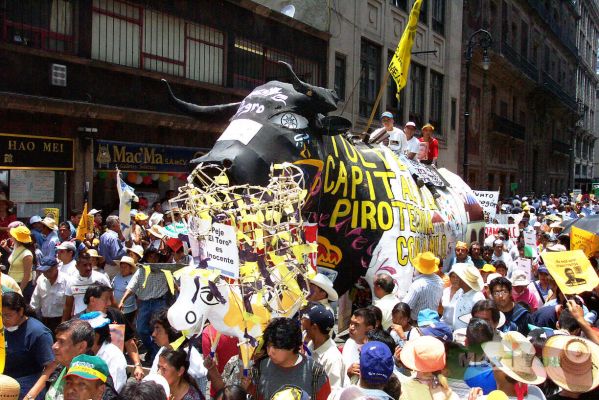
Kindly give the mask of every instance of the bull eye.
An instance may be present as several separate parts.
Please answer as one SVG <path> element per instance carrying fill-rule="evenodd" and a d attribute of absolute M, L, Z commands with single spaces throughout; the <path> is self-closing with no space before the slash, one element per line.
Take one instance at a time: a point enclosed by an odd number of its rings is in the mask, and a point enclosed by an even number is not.
<path fill-rule="evenodd" d="M 295 130 L 304 129 L 308 128 L 308 120 L 304 117 L 295 113 L 285 112 L 286 113 L 281 113 L 274 116 L 269 119 L 273 124 L 285 127 L 286 128 Z"/>
<path fill-rule="evenodd" d="M 209 287 L 203 287 L 201 290 L 200 294 L 200 298 L 205 304 L 210 305 L 214 305 L 219 304 L 219 302 L 215 297 Z"/>

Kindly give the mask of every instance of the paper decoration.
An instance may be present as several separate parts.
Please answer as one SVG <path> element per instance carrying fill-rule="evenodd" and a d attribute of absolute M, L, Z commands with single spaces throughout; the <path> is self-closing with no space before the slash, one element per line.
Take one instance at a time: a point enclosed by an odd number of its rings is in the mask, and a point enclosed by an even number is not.
<path fill-rule="evenodd" d="M 473 190 L 476 197 L 483 209 L 485 220 L 488 223 L 492 223 L 495 217 L 496 213 L 496 209 L 499 197 L 499 191 L 489 191 Z"/>
<path fill-rule="evenodd" d="M 590 262 L 582 250 L 572 250 L 574 251 L 546 252 L 542 254 L 543 260 L 550 273 L 564 294 L 578 294 L 587 291 L 592 291 L 599 283 L 599 278 L 590 263 Z"/>
<path fill-rule="evenodd" d="M 239 255 L 237 247 L 237 241 L 235 229 L 234 227 L 218 223 L 214 223 L 206 240 L 206 255 L 208 259 L 208 268 L 219 270 L 222 274 L 235 279 L 239 279 Z"/>
<path fill-rule="evenodd" d="M 599 252 L 599 236 L 591 232 L 572 226 L 571 230 L 570 241 L 570 247 L 573 251 L 579 249 L 583 251 L 587 257 L 591 257 L 597 252 Z"/>

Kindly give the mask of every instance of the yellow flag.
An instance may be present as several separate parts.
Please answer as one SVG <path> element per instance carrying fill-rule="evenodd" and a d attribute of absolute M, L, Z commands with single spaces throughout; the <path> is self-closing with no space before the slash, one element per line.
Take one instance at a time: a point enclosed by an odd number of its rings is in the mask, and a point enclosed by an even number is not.
<path fill-rule="evenodd" d="M 599 236 L 591 232 L 573 226 L 571 229 L 571 242 L 570 246 L 571 250 L 575 250 L 579 249 L 584 251 L 585 255 L 588 257 L 592 257 L 594 253 L 599 251 Z"/>
<path fill-rule="evenodd" d="M 81 218 L 78 225 L 76 239 L 81 241 L 85 241 L 85 235 L 93 230 L 90 223 L 90 219 L 88 215 L 88 205 L 86 201 L 83 209 Z"/>
<path fill-rule="evenodd" d="M 408 76 L 411 57 L 411 51 L 415 36 L 422 0 L 416 0 L 411 10 L 407 25 L 403 33 L 396 50 L 389 65 L 388 70 L 390 74 L 393 78 L 397 86 L 397 92 L 396 96 L 399 101 L 399 93 L 406 85 Z"/>

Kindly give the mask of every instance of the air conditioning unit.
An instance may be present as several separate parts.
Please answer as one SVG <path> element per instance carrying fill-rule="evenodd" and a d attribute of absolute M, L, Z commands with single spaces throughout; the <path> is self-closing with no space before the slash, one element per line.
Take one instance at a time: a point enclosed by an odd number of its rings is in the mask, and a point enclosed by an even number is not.
<path fill-rule="evenodd" d="M 60 64 L 50 64 L 50 82 L 52 86 L 67 87 L 67 66 Z"/>

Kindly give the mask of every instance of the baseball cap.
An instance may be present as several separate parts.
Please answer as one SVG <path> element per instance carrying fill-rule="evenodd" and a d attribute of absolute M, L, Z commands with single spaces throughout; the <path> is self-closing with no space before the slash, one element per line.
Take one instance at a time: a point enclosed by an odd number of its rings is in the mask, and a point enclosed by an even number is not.
<path fill-rule="evenodd" d="M 542 273 L 549 274 L 549 273 L 548 269 L 544 266 L 539 266 L 537 270 L 537 273 Z"/>
<path fill-rule="evenodd" d="M 82 320 L 86 321 L 90 324 L 93 329 L 98 329 L 110 324 L 111 320 L 105 316 L 105 315 L 98 311 L 92 311 L 92 312 L 81 314 L 79 318 Z"/>
<path fill-rule="evenodd" d="M 57 263 L 56 259 L 52 258 L 44 258 L 36 268 L 36 272 L 45 272 L 47 271 L 54 266 L 58 264 Z"/>
<path fill-rule="evenodd" d="M 42 218 L 38 215 L 34 215 L 30 218 L 29 223 L 31 225 L 42 221 Z"/>
<path fill-rule="evenodd" d="M 65 241 L 56 247 L 57 250 L 69 250 L 75 252 L 76 252 L 76 247 L 74 243 L 69 241 Z"/>
<path fill-rule="evenodd" d="M 73 358 L 66 376 L 75 376 L 89 380 L 99 380 L 105 383 L 109 374 L 108 366 L 104 360 L 99 357 L 83 354 Z"/>
<path fill-rule="evenodd" d="M 166 241 L 166 245 L 174 252 L 177 252 L 183 246 L 183 242 L 180 240 L 176 238 L 171 238 Z"/>
<path fill-rule="evenodd" d="M 387 118 L 393 119 L 394 118 L 392 113 L 388 111 L 386 111 L 381 114 L 381 119 L 386 117 Z"/>
<path fill-rule="evenodd" d="M 88 216 L 89 215 L 93 216 L 99 213 L 101 213 L 102 210 L 100 210 L 93 208 L 95 209 L 93 209 L 88 212 Z"/>
<path fill-rule="evenodd" d="M 438 313 L 435 311 L 431 309 L 424 309 L 420 311 L 419 312 L 417 318 L 417 323 L 419 327 L 430 325 L 434 323 L 439 322 L 440 318 Z"/>
<path fill-rule="evenodd" d="M 410 121 L 406 123 L 405 126 L 405 127 L 409 127 L 410 126 L 416 128 L 416 124 L 414 122 Z"/>
<path fill-rule="evenodd" d="M 360 378 L 363 379 L 366 383 L 377 384 L 386 383 L 393 373 L 394 367 L 393 356 L 388 346 L 382 342 L 376 341 L 369 341 L 361 348 L 359 367 L 360 365 Z"/>
<path fill-rule="evenodd" d="M 321 303 L 317 303 L 311 305 L 303 312 L 302 317 L 307 319 L 321 328 L 321 330 L 327 333 L 333 328 L 334 324 L 334 317 L 331 311 L 326 309 Z"/>

